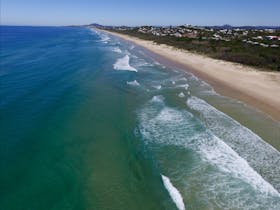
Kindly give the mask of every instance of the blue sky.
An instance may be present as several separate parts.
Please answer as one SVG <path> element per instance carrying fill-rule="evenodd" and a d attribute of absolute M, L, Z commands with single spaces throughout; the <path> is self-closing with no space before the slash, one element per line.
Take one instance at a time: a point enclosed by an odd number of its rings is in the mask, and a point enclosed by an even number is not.
<path fill-rule="evenodd" d="M 1 24 L 6 25 L 58 25 L 87 24 L 95 22 L 106 25 L 177 25 L 182 24 L 205 25 L 221 25 L 225 24 L 238 25 L 280 25 L 280 0 L 168 0 L 79 0 L 0 0 L 1 8 Z"/>

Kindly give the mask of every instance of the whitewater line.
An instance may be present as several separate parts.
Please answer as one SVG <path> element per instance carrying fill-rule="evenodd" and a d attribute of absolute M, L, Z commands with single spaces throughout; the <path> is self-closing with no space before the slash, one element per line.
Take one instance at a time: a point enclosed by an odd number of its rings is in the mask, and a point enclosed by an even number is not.
<path fill-rule="evenodd" d="M 137 72 L 137 69 L 131 66 L 130 66 L 129 62 L 130 58 L 128 55 L 126 55 L 122 58 L 118 59 L 116 63 L 113 66 L 115 70 L 121 70 L 132 71 Z"/>
<path fill-rule="evenodd" d="M 171 182 L 169 178 L 161 174 L 162 180 L 165 187 L 169 193 L 169 194 L 171 197 L 173 201 L 179 210 L 185 210 L 185 207 L 182 196 L 178 190 L 178 189 L 174 187 L 174 186 Z"/>

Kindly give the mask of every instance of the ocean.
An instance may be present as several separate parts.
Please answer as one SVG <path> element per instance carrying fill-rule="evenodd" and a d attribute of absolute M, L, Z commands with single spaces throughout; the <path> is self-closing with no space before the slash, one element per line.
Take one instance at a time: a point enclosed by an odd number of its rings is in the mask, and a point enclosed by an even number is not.
<path fill-rule="evenodd" d="M 239 101 L 219 95 L 208 84 L 191 74 L 165 62 L 138 46 L 94 29 L 71 27 L 23 27 L 1 26 L 0 81 L 0 210 L 27 209 L 33 210 L 66 209 L 128 210 L 177 209 L 280 209 L 280 123 Z"/>

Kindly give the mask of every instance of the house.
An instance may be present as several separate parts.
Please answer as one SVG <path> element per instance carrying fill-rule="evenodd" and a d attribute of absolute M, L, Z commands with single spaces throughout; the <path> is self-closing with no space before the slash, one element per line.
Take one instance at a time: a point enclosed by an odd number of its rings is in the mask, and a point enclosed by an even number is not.
<path fill-rule="evenodd" d="M 177 32 L 173 34 L 173 36 L 178 37 L 182 37 L 182 34 L 178 32 Z"/>
<path fill-rule="evenodd" d="M 197 33 L 196 33 L 190 32 L 192 33 L 186 33 L 182 35 L 183 37 L 192 38 L 197 38 Z"/>
<path fill-rule="evenodd" d="M 277 36 L 267 36 L 265 37 L 269 40 L 279 40 L 279 37 Z"/>
<path fill-rule="evenodd" d="M 269 45 L 262 43 L 260 43 L 260 46 L 265 47 L 269 47 Z"/>

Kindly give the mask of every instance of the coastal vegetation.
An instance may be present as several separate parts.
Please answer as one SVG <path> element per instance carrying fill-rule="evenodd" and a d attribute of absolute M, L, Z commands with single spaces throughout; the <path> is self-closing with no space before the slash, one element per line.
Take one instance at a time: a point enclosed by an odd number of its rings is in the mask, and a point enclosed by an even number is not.
<path fill-rule="evenodd" d="M 257 67 L 262 70 L 280 71 L 280 50 L 279 46 L 280 40 L 280 30 L 266 30 L 244 29 L 233 30 L 231 29 L 195 28 L 187 28 L 183 26 L 170 28 L 165 28 L 161 27 L 155 28 L 149 26 L 144 27 L 126 28 L 108 28 L 110 30 L 140 38 L 146 40 L 150 40 L 160 44 L 164 44 L 176 47 L 177 48 L 206 55 L 210 57 L 252 66 Z"/>

